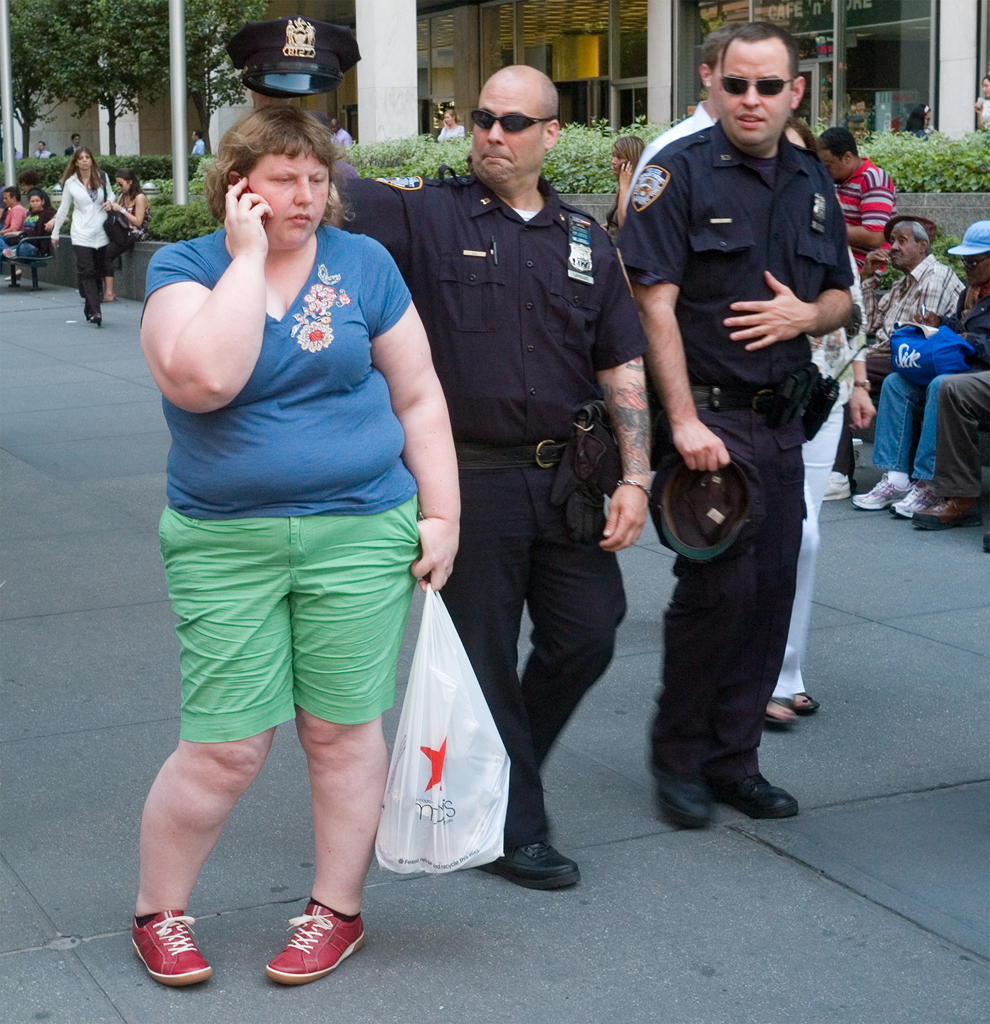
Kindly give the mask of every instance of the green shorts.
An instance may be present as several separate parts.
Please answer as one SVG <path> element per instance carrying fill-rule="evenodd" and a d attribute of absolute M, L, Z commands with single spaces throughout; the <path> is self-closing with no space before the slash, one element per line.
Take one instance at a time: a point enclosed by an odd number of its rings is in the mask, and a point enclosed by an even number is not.
<path fill-rule="evenodd" d="M 297 705 L 319 718 L 341 724 L 369 723 L 394 704 L 396 664 L 415 582 L 408 569 L 419 553 L 416 496 L 393 510 L 366 516 L 319 516 L 201 520 L 188 518 L 166 507 L 160 522 L 160 544 L 179 641 L 182 680 L 181 739 L 198 742 L 220 742 L 247 738 L 294 718 Z"/>

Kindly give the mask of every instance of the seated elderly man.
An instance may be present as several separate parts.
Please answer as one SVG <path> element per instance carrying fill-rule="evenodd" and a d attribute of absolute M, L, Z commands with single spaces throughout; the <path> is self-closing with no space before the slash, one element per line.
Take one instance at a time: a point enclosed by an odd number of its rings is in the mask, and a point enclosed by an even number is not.
<path fill-rule="evenodd" d="M 877 510 L 890 506 L 895 516 L 910 518 L 933 510 L 939 503 L 938 493 L 928 484 L 935 477 L 939 392 L 943 381 L 955 375 L 938 375 L 924 388 L 913 384 L 900 374 L 893 373 L 884 382 L 878 409 L 873 459 L 874 466 L 886 470 L 882 479 L 869 493 L 852 497 L 853 504 L 860 509 Z M 949 250 L 949 254 L 962 256 L 967 280 L 965 290 L 956 278 L 953 292 L 958 296 L 952 313 L 938 312 L 931 308 L 913 319 L 935 326 L 945 323 L 972 344 L 975 351 L 971 368 L 979 371 L 990 369 L 990 221 L 979 221 L 969 227 L 961 245 Z M 921 435 L 914 461 L 914 485 L 909 476 L 914 407 L 923 401 L 925 406 Z"/>
<path fill-rule="evenodd" d="M 866 255 L 861 272 L 865 321 L 863 331 L 876 339 L 865 354 L 871 379 L 882 363 L 885 368 L 879 376 L 884 377 L 893 370 L 890 361 L 890 335 L 900 326 L 913 322 L 920 323 L 926 311 L 947 319 L 954 311 L 963 286 L 951 268 L 937 261 L 931 253 L 931 244 L 937 235 L 937 226 L 927 218 L 900 215 L 890 218 L 884 228 L 884 237 L 890 244 L 889 253 L 877 248 Z M 905 275 L 893 284 L 889 292 L 878 299 L 876 292 L 878 279 L 889 261 L 892 267 Z"/>

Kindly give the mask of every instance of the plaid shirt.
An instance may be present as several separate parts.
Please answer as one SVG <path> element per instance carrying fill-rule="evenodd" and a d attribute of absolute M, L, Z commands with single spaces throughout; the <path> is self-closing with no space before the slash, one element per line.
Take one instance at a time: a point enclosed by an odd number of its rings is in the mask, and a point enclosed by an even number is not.
<path fill-rule="evenodd" d="M 922 306 L 946 320 L 954 314 L 960 294 L 965 288 L 951 268 L 938 262 L 933 255 L 928 255 L 921 263 L 894 284 L 886 295 L 877 300 L 875 277 L 862 281 L 863 301 L 866 320 L 864 327 L 865 333 L 875 335 L 875 342 L 867 349 L 867 354 L 890 354 L 889 337 L 898 326 L 921 321 Z"/>

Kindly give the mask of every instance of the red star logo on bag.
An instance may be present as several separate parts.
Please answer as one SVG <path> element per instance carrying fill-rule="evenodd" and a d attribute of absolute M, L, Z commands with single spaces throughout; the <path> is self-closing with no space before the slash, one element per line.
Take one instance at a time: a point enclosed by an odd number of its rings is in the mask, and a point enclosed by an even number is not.
<path fill-rule="evenodd" d="M 424 746 L 419 749 L 429 758 L 431 765 L 431 776 L 428 784 L 425 788 L 426 791 L 441 783 L 446 747 L 446 737 L 438 751 Z"/>

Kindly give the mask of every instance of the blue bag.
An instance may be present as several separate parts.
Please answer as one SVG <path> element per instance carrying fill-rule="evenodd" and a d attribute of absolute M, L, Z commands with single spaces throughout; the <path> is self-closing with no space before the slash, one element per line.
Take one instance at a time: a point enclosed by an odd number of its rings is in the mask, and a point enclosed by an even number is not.
<path fill-rule="evenodd" d="M 975 353 L 973 345 L 944 325 L 935 330 L 930 328 L 923 330 L 920 326 L 912 324 L 898 329 L 890 337 L 891 360 L 895 370 L 916 386 L 925 387 L 938 375 L 970 372 L 971 367 L 969 361 Z"/>

